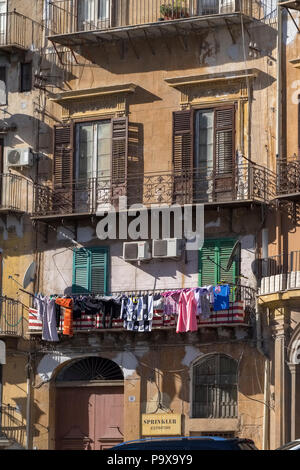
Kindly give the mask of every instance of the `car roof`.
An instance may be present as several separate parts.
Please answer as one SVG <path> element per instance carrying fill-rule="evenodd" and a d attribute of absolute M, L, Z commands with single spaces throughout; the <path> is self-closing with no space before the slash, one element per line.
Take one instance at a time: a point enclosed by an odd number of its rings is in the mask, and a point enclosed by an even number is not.
<path fill-rule="evenodd" d="M 253 443 L 253 441 L 249 439 L 233 438 L 227 438 L 216 436 L 204 436 L 200 435 L 202 436 L 187 436 L 167 437 L 147 438 L 128 441 L 125 442 L 117 445 L 116 447 L 118 446 L 122 446 L 128 444 L 140 443 L 147 442 L 162 442 L 167 441 L 165 442 L 173 441 L 190 440 L 221 441 L 232 442 L 230 441 L 239 442 L 249 442 Z"/>

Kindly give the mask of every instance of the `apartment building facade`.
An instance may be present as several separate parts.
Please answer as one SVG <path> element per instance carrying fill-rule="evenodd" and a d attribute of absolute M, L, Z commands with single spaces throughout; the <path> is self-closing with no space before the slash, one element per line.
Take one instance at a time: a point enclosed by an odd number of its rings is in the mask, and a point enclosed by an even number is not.
<path fill-rule="evenodd" d="M 19 339 L 12 357 L 7 354 L 2 373 L 3 403 L 17 408 L 16 375 L 26 398 L 21 408 L 22 422 L 27 423 L 27 445 L 39 449 L 106 449 L 119 442 L 153 435 L 145 425 L 145 420 L 174 419 L 183 435 L 208 435 L 240 436 L 253 439 L 259 448 L 273 448 L 283 443 L 289 434 L 282 420 L 284 389 L 282 373 L 277 369 L 281 331 L 277 326 L 278 337 L 274 342 L 272 318 L 262 291 L 266 265 L 259 258 L 268 258 L 265 248 L 273 226 L 271 221 L 278 215 L 278 163 L 276 159 L 278 62 L 277 51 L 278 28 L 277 7 L 272 2 L 232 1 L 186 1 L 165 3 L 161 1 L 63 1 L 47 2 L 39 12 L 45 40 L 32 94 L 41 104 L 27 113 L 29 117 L 37 116 L 39 138 L 34 147 L 33 180 L 25 232 L 21 232 L 18 246 L 3 235 L 3 252 L 9 261 L 11 271 L 3 264 L 3 293 L 19 299 L 28 308 L 25 338 Z M 75 294 L 143 295 L 221 283 L 231 284 L 231 313 L 221 322 L 200 323 L 197 332 L 177 334 L 175 321 L 167 323 L 155 318 L 151 333 L 126 331 L 120 322 L 75 328 L 73 337 L 59 334 L 59 342 L 43 342 L 41 328 L 34 322 L 34 294 L 63 297 Z M 177 237 L 171 232 L 169 242 L 165 236 L 156 257 L 151 233 L 144 235 L 145 226 L 152 228 L 150 206 L 160 204 L 192 208 L 191 217 L 196 223 L 196 209 L 203 206 L 205 239 L 202 249 L 188 250 L 185 243 L 172 257 L 163 251 Z M 118 225 L 142 232 L 142 250 L 152 249 L 150 258 L 144 254 L 139 260 L 126 243 L 133 241 L 127 233 L 101 240 L 97 228 L 109 210 L 118 220 Z M 18 286 L 31 262 L 35 263 L 34 281 L 26 288 Z M 23 360 L 16 357 L 18 348 L 26 353 Z M 241 316 L 233 317 L 234 308 L 241 308 Z M 227 265 L 234 250 L 235 255 L 228 270 Z M 137 213 L 127 212 L 134 203 Z M 27 376 L 22 370 L 27 362 Z M 3 338 L 8 352 L 8 339 Z M 166 428 L 160 435 L 168 435 Z"/>

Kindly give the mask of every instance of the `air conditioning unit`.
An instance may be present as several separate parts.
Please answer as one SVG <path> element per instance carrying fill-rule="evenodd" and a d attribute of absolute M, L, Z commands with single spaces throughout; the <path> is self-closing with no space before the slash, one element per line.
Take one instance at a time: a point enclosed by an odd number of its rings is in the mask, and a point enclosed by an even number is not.
<path fill-rule="evenodd" d="M 153 258 L 178 258 L 182 255 L 183 247 L 183 240 L 176 238 L 170 239 L 153 240 L 152 248 L 152 252 Z"/>
<path fill-rule="evenodd" d="M 27 147 L 25 148 L 9 148 L 6 150 L 7 154 L 7 163 L 8 167 L 12 167 L 31 166 L 33 165 L 33 155 L 31 149 L 32 148 Z"/>
<path fill-rule="evenodd" d="M 141 241 L 137 242 L 127 242 L 123 244 L 123 259 L 126 261 L 143 261 L 151 259 L 151 256 L 149 242 L 144 241 Z"/>

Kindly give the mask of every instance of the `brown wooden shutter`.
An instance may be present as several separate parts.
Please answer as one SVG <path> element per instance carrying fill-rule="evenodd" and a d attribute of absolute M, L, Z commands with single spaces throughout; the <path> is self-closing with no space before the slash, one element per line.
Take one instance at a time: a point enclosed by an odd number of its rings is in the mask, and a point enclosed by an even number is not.
<path fill-rule="evenodd" d="M 67 125 L 63 126 L 54 126 L 54 140 L 53 185 L 54 190 L 53 205 L 53 210 L 63 213 L 68 213 L 72 212 L 73 206 L 73 125 Z"/>
<path fill-rule="evenodd" d="M 234 106 L 229 107 L 219 108 L 215 110 L 215 139 L 214 188 L 214 196 L 215 200 L 230 200 L 234 199 L 235 191 L 235 112 Z"/>
<path fill-rule="evenodd" d="M 127 195 L 127 177 L 128 155 L 128 117 L 123 118 L 116 118 L 112 119 L 112 204 L 116 207 L 118 207 L 118 197 Z"/>
<path fill-rule="evenodd" d="M 184 111 L 178 111 L 173 113 L 173 157 L 174 179 L 174 202 L 180 204 L 191 203 L 193 200 L 193 133 L 193 110 L 186 110 Z"/>

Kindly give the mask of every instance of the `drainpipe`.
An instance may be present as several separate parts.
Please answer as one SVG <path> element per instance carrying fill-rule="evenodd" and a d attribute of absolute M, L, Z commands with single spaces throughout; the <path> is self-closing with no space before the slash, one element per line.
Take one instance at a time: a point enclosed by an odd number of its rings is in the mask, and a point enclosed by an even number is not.
<path fill-rule="evenodd" d="M 29 450 L 30 446 L 30 442 L 31 438 L 30 433 L 31 435 L 31 376 L 30 369 L 31 371 L 30 358 L 30 353 L 28 356 L 28 361 L 25 368 L 27 376 L 27 392 L 26 413 L 26 449 Z"/>
<path fill-rule="evenodd" d="M 258 302 L 258 297 L 256 297 L 256 344 L 257 350 L 261 353 L 264 358 L 264 402 L 263 425 L 263 442 L 262 449 L 267 451 L 269 440 L 269 406 L 270 384 L 270 379 L 269 381 L 270 373 L 270 363 L 263 349 L 262 327 L 261 316 L 261 308 Z"/>

